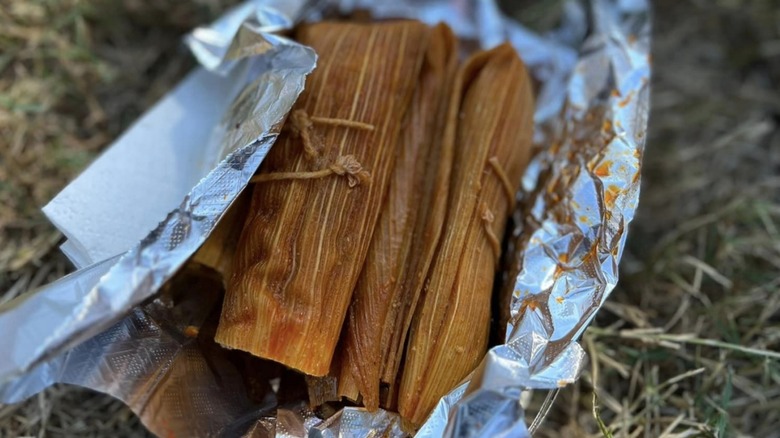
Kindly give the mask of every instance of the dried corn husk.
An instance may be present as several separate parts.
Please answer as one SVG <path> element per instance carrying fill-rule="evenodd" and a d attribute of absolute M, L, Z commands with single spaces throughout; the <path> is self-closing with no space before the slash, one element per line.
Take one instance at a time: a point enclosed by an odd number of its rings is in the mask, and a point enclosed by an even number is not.
<path fill-rule="evenodd" d="M 297 102 L 282 135 L 263 163 L 234 261 L 234 272 L 227 291 L 216 340 L 223 345 L 277 361 L 310 375 L 322 376 L 328 373 L 350 299 L 363 264 L 391 173 L 400 126 L 411 99 L 427 44 L 429 29 L 419 22 L 397 21 L 371 25 L 325 22 L 301 27 L 296 36 L 299 42 L 313 47 L 319 55 L 319 67 L 308 79 L 306 89 Z"/>
<path fill-rule="evenodd" d="M 444 218 L 452 157 L 452 135 L 443 142 L 447 103 L 457 67 L 457 40 L 448 26 L 442 24 L 433 29 L 415 94 L 399 141 L 398 154 L 389 189 L 353 299 L 344 330 L 339 393 L 355 401 L 361 393 L 364 406 L 371 410 L 378 408 L 380 381 L 394 384 L 412 314 L 437 243 Z"/>
<path fill-rule="evenodd" d="M 406 421 L 415 426 L 420 424 L 435 406 L 436 402 L 474 369 L 486 352 L 490 321 L 491 297 L 494 277 L 500 255 L 500 241 L 508 214 L 512 210 L 522 173 L 529 159 L 532 133 L 533 99 L 530 78 L 513 48 L 506 44 L 489 51 L 479 53 L 470 58 L 458 73 L 448 123 L 456 125 L 455 150 L 447 216 L 442 237 L 427 280 L 427 285 L 412 324 L 399 394 L 399 411 Z"/>

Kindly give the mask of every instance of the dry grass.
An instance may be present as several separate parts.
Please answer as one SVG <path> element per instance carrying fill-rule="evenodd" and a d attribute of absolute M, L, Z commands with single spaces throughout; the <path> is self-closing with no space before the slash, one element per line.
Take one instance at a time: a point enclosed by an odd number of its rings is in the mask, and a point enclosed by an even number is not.
<path fill-rule="evenodd" d="M 137 417 L 120 402 L 108 396 L 85 389 L 60 386 L 45 391 L 17 406 L 0 407 L 0 436 L 9 438 L 25 436 L 50 437 L 148 437 L 152 435 L 145 431 Z"/>
<path fill-rule="evenodd" d="M 780 11 L 771 0 L 744 2 L 733 0 L 658 0 L 655 27 L 653 108 L 641 206 L 623 261 L 621 283 L 583 340 L 593 359 L 579 384 L 563 391 L 538 436 L 780 436 L 780 302 L 780 98 Z M 0 291 L 9 291 L 0 301 L 63 275 L 70 268 L 55 246 L 62 240 L 38 210 L 120 132 L 193 65 L 178 43 L 185 30 L 216 15 L 226 0 L 199 0 L 193 2 L 41 0 L 10 0 L 0 4 Z M 111 398 L 79 389 L 57 387 L 20 405 L 0 407 L 0 436 L 145 436 L 142 427 L 127 409 Z M 594 416 L 594 391 L 603 431 Z"/>

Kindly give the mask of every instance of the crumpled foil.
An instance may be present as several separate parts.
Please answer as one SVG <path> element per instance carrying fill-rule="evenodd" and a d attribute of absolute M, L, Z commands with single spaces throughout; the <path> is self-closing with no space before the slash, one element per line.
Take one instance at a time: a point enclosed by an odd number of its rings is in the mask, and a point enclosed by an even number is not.
<path fill-rule="evenodd" d="M 470 378 L 442 399 L 417 436 L 529 436 L 525 413 L 519 400 L 524 389 L 554 390 L 575 380 L 587 356 L 576 342 L 617 282 L 617 268 L 638 200 L 641 164 L 649 108 L 650 26 L 648 2 L 641 0 L 566 1 L 559 27 L 539 36 L 503 15 L 492 0 L 318 1 L 251 0 L 235 9 L 209 28 L 196 29 L 186 41 L 202 65 L 220 75 L 243 67 L 247 84 L 216 131 L 210 146 L 216 167 L 150 235 L 126 254 L 91 266 L 0 308 L 0 333 L 17 333 L 0 340 L 0 401 L 17 402 L 56 382 L 77 384 L 111 394 L 128 404 L 152 432 L 162 436 L 403 436 L 397 415 L 381 410 L 371 414 L 360 408 L 346 408 L 323 420 L 302 403 L 278 405 L 271 389 L 262 398 L 248 394 L 235 364 L 225 351 L 188 333 L 190 327 L 204 328 L 217 299 L 207 288 L 182 294 L 175 291 L 157 292 L 202 243 L 246 184 L 277 137 L 281 125 L 317 59 L 311 50 L 268 32 L 289 28 L 300 19 L 314 19 L 332 11 L 370 10 L 375 17 L 410 17 L 433 23 L 445 20 L 461 38 L 475 40 L 484 48 L 508 40 L 516 47 L 539 84 L 535 120 L 537 153 L 524 176 L 512 247 L 518 257 L 504 275 L 511 290 L 506 343 L 492 348 Z"/>

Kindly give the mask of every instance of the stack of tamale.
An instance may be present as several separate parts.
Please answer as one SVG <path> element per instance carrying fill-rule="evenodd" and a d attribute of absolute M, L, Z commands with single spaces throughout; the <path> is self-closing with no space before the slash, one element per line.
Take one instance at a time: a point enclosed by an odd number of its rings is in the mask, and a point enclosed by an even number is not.
<path fill-rule="evenodd" d="M 379 23 L 324 22 L 299 27 L 294 39 L 317 50 L 319 68 L 311 75 L 280 136 L 255 177 L 250 205 L 234 259 L 216 339 L 220 344 L 279 362 L 309 376 L 337 378 L 338 396 L 363 404 L 370 411 L 380 406 L 397 411 L 414 427 L 422 423 L 437 401 L 475 368 L 487 350 L 493 282 L 501 254 L 501 239 L 530 150 L 533 98 L 529 78 L 514 49 L 506 45 L 475 55 L 459 65 L 457 40 L 446 25 L 430 28 L 416 21 L 388 21 Z"/>

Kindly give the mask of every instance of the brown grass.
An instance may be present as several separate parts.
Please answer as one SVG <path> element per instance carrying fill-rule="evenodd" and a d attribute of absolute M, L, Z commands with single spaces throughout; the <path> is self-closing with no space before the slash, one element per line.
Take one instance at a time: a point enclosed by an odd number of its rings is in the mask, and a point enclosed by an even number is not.
<path fill-rule="evenodd" d="M 771 0 L 744 2 L 725 0 L 657 0 L 655 20 L 653 102 L 641 205 L 622 264 L 620 284 L 582 341 L 593 359 L 578 384 L 563 390 L 537 436 L 748 436 L 780 436 L 780 295 L 780 94 L 780 10 Z M 59 277 L 71 268 L 56 248 L 62 238 L 44 219 L 38 209 L 193 65 L 178 40 L 184 31 L 215 16 L 228 0 L 182 2 L 74 0 L 45 1 L 11 0 L 0 4 L 0 291 L 8 291 L 0 301 Z M 81 389 L 56 387 L 19 405 L 0 407 L 0 436 L 145 436 L 144 430 L 129 411 L 111 398 Z M 601 432 L 594 410 L 604 424 Z M 546 22 L 545 12 L 534 10 Z"/>

